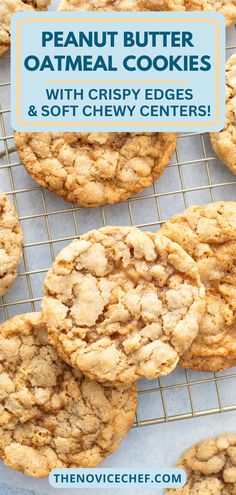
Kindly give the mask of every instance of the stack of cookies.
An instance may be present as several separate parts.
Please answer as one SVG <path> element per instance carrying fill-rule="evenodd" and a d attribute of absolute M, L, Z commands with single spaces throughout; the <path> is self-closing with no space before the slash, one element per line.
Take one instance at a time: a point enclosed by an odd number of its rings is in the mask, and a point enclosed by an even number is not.
<path fill-rule="evenodd" d="M 236 22 L 236 7 L 235 0 L 88 0 L 60 0 L 58 10 L 61 11 L 115 11 L 172 11 L 185 12 L 196 11 L 219 12 L 225 16 L 226 24 L 228 27 L 232 22 Z"/>

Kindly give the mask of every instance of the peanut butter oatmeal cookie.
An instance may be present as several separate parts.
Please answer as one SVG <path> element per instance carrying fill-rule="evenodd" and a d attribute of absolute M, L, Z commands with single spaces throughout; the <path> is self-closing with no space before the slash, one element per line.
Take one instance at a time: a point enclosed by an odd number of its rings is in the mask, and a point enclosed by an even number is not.
<path fill-rule="evenodd" d="M 226 64 L 226 121 L 224 129 L 222 131 L 213 133 L 210 134 L 212 147 L 216 154 L 219 159 L 230 169 L 230 171 L 236 174 L 236 54 L 230 57 Z"/>
<path fill-rule="evenodd" d="M 95 467 L 108 455 L 116 449 L 131 427 L 135 415 L 137 400 L 136 386 L 105 387 L 82 376 L 80 372 L 74 370 L 60 360 L 55 350 L 48 342 L 47 333 L 39 312 L 31 314 L 18 315 L 0 326 L 0 369 L 0 456 L 5 464 L 30 476 L 46 477 L 53 468 L 62 467 Z"/>
<path fill-rule="evenodd" d="M 40 185 L 61 196 L 66 200 L 74 202 L 86 207 L 95 207 L 105 204 L 115 203 L 126 199 L 132 194 L 136 193 L 149 186 L 159 177 L 173 155 L 176 145 L 176 133 L 94 133 L 15 133 L 15 139 L 20 159 L 30 174 Z"/>
<path fill-rule="evenodd" d="M 199 334 L 187 352 L 181 357 L 180 364 L 184 367 L 200 371 L 220 371 L 236 365 L 236 202 L 220 202 L 202 206 L 191 207 L 181 215 L 174 216 L 162 227 L 161 232 L 172 240 L 179 243 L 198 264 L 201 280 L 206 290 L 206 309 L 200 327 Z"/>
<path fill-rule="evenodd" d="M 233 22 L 236 22 L 236 7 L 235 0 L 88 0 L 61 0 L 59 6 L 59 10 L 64 11 L 74 11 L 78 10 L 83 11 L 111 11 L 115 10 L 120 11 L 197 11 L 204 11 L 208 12 L 215 11 L 222 13 L 225 17 L 227 27 Z"/>
<path fill-rule="evenodd" d="M 18 219 L 17 218 L 14 206 L 10 202 L 4 193 L 0 192 L 0 296 L 1 298 L 12 285 L 17 275 L 17 269 L 22 257 L 22 248 L 23 236 Z"/>
<path fill-rule="evenodd" d="M 210 439 L 203 441 L 189 449 L 181 458 L 176 467 L 184 469 L 187 475 L 187 482 L 183 488 L 175 489 L 170 489 L 166 491 L 166 495 L 236 495 L 236 435 L 230 434 L 223 434 L 214 439 Z"/>
<path fill-rule="evenodd" d="M 205 303 L 204 292 L 195 263 L 179 246 L 163 236 L 140 231 L 133 227 L 107 227 L 96 231 L 92 231 L 74 241 L 59 254 L 45 281 L 45 294 L 42 304 L 43 317 L 49 332 L 49 340 L 57 349 L 62 358 L 74 367 L 79 369 L 88 377 L 103 382 L 131 382 L 142 377 L 150 379 L 169 373 L 176 367 L 180 356 L 191 344 L 197 334 Z"/>
<path fill-rule="evenodd" d="M 46 10 L 50 0 L 1 0 L 0 3 L 0 56 L 7 50 L 10 48 L 10 42 L 11 36 L 10 29 L 11 15 L 17 12 Z"/>

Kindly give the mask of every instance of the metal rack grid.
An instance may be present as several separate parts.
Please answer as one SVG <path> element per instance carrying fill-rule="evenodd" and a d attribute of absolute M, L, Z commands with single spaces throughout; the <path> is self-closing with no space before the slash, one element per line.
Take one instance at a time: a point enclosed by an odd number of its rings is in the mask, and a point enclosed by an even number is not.
<path fill-rule="evenodd" d="M 135 225 L 143 229 L 155 230 L 171 215 L 182 211 L 191 204 L 204 203 L 220 200 L 236 200 L 236 177 L 227 170 L 216 158 L 211 149 L 208 136 L 200 133 L 180 135 L 175 155 L 161 178 L 149 189 L 121 204 L 95 209 L 84 209 L 66 202 L 38 186 L 28 175 L 18 159 L 14 145 L 13 132 L 10 126 L 10 95 L 9 56 L 0 58 L 0 189 L 5 191 L 15 204 L 25 237 L 24 254 L 18 278 L 14 286 L 0 302 L 0 322 L 22 312 L 39 310 L 44 277 L 53 260 L 62 247 L 87 230 L 110 224 Z M 139 407 L 134 427 L 150 425 L 236 410 L 236 368 L 220 373 L 204 374 L 178 368 L 174 373 L 151 382 L 139 381 Z M 227 59 L 236 49 L 236 31 L 233 26 L 227 33 Z"/>

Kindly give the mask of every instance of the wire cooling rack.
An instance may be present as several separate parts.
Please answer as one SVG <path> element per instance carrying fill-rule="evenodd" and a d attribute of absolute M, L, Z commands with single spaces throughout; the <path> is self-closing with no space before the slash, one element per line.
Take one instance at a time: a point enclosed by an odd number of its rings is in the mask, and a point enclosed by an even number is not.
<path fill-rule="evenodd" d="M 15 150 L 13 132 L 10 126 L 10 61 L 9 56 L 0 58 L 0 189 L 7 193 L 16 207 L 24 234 L 24 256 L 16 283 L 0 302 L 0 322 L 17 314 L 40 309 L 43 281 L 47 271 L 58 252 L 73 239 L 91 229 L 109 225 L 134 225 L 147 230 L 155 230 L 171 215 L 182 212 L 187 206 L 222 200 L 236 200 L 236 177 L 227 170 L 215 157 L 206 134 L 183 134 L 179 136 L 177 149 L 171 163 L 162 176 L 154 185 L 140 194 L 121 204 L 93 209 L 84 209 L 64 201 L 38 186 L 29 176 L 20 162 Z M 139 407 L 134 427 L 149 425 L 236 410 L 236 368 L 215 374 L 204 374 L 178 368 L 174 373 L 153 382 L 139 381 Z M 236 49 L 236 31 L 233 26 L 227 33 L 227 59 Z"/>

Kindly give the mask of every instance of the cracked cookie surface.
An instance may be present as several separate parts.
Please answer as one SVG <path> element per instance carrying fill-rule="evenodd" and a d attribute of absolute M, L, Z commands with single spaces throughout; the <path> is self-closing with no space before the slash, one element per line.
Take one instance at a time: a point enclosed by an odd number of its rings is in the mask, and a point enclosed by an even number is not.
<path fill-rule="evenodd" d="M 1 0 L 0 5 L 0 56 L 6 51 L 10 48 L 10 41 L 11 37 L 10 28 L 11 17 L 14 13 L 18 12 L 46 10 L 51 0 Z"/>
<path fill-rule="evenodd" d="M 226 121 L 224 129 L 222 131 L 213 133 L 210 134 L 211 142 L 213 149 L 220 160 L 228 167 L 230 171 L 236 174 L 236 54 L 230 57 L 226 64 Z"/>
<path fill-rule="evenodd" d="M 73 11 L 77 10 L 86 11 L 92 10 L 99 11 L 110 11 L 114 10 L 121 11 L 204 11 L 208 12 L 215 11 L 222 13 L 225 17 L 227 27 L 233 22 L 236 22 L 236 7 L 235 0 L 88 0 L 61 0 L 59 6 L 59 10 L 64 11 Z"/>
<path fill-rule="evenodd" d="M 10 202 L 4 193 L 0 192 L 0 298 L 4 295 L 6 291 L 10 288 L 17 276 L 17 269 L 22 257 L 22 248 L 23 236 L 14 206 Z"/>
<path fill-rule="evenodd" d="M 160 176 L 164 168 L 170 160 L 175 150 L 177 137 L 175 133 L 95 133 L 15 133 L 15 140 L 20 159 L 30 174 L 39 184 L 67 200 L 77 203 L 85 207 L 94 207 L 102 205 L 115 203 L 126 199 L 132 194 L 136 193 L 149 186 Z"/>
<path fill-rule="evenodd" d="M 56 348 L 62 358 L 90 378 L 103 382 L 131 382 L 142 377 L 150 379 L 169 373 L 176 367 L 180 356 L 191 344 L 198 331 L 200 320 L 204 310 L 204 292 L 195 263 L 179 246 L 163 236 L 143 232 L 133 227 L 106 227 L 89 233 L 74 241 L 59 254 L 46 278 L 44 287 L 45 295 L 42 302 L 43 317 L 49 332 L 49 339 Z"/>
<path fill-rule="evenodd" d="M 206 307 L 198 335 L 189 349 L 181 358 L 180 365 L 200 371 L 220 371 L 236 365 L 236 202 L 220 202 L 201 206 L 191 207 L 181 215 L 174 216 L 162 227 L 161 232 L 172 240 L 179 243 L 198 264 L 201 280 L 206 290 Z"/>
<path fill-rule="evenodd" d="M 59 358 L 55 349 L 49 344 L 47 332 L 40 313 L 19 315 L 4 323 L 0 327 L 0 457 L 7 466 L 31 476 L 46 477 L 52 469 L 58 467 L 95 467 L 108 455 L 116 449 L 132 425 L 137 405 L 137 393 L 136 386 L 105 387 L 84 377 L 78 370 L 74 370 Z"/>
<path fill-rule="evenodd" d="M 236 495 L 236 435 L 230 434 L 221 435 L 214 439 L 208 439 L 199 443 L 188 450 L 177 463 L 176 467 L 184 469 L 187 475 L 187 482 L 183 488 L 175 489 L 170 489 L 166 491 L 166 495 Z"/>

